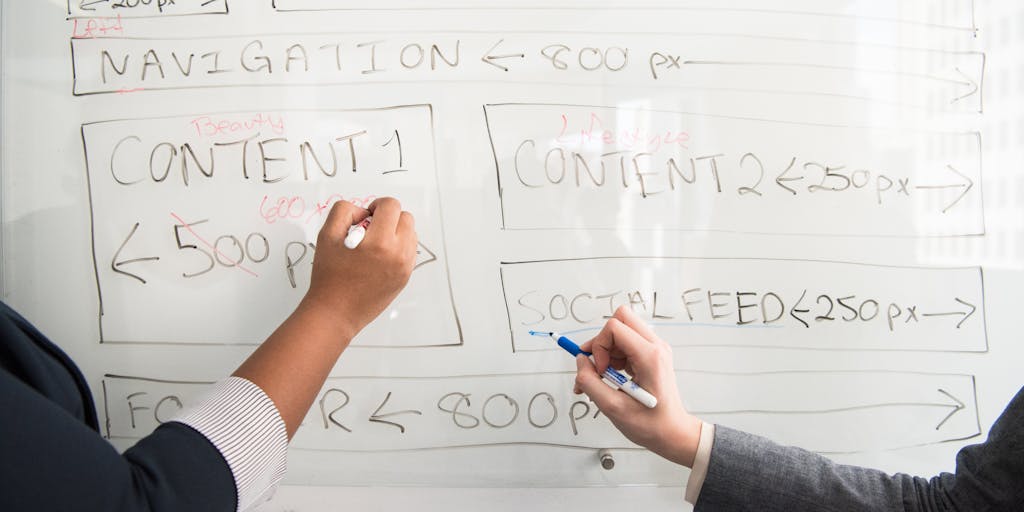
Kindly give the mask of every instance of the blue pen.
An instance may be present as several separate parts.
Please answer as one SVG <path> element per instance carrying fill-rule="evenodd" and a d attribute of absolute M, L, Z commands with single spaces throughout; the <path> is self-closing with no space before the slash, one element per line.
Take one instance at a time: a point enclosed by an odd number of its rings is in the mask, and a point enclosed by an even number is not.
<path fill-rule="evenodd" d="M 609 365 L 602 375 L 604 380 L 623 392 L 635 399 L 648 408 L 654 408 L 657 404 L 657 399 L 651 394 L 638 385 L 621 372 L 616 370 Z M 532 336 L 546 336 L 555 340 L 559 346 L 575 357 L 581 354 L 586 356 L 593 361 L 591 353 L 584 351 L 575 343 L 566 337 L 554 332 L 529 331 Z"/>

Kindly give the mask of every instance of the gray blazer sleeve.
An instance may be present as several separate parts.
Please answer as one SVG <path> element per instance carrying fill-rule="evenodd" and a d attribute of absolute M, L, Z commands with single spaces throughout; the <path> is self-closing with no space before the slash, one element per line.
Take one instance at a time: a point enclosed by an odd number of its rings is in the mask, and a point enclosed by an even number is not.
<path fill-rule="evenodd" d="M 826 511 L 966 511 L 974 512 L 1024 511 L 1024 389 L 1021 389 L 992 427 L 986 442 L 963 448 L 956 457 L 956 474 L 944 473 L 929 479 L 902 474 L 890 475 L 877 470 L 837 464 L 824 457 L 798 448 L 781 446 L 766 439 L 717 425 L 706 477 L 694 511 L 757 511 L 762 512 L 807 510 Z"/>

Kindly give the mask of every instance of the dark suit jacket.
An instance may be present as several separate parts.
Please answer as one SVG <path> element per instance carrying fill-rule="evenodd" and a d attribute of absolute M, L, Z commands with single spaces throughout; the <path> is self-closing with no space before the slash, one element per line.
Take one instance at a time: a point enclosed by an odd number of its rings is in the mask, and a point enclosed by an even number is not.
<path fill-rule="evenodd" d="M 99 433 L 96 410 L 89 389 L 79 370 L 68 357 L 22 317 L 0 302 L 0 512 L 82 511 L 234 511 L 236 507 L 235 484 L 229 468 L 219 452 L 204 436 L 184 424 L 172 422 L 164 424 L 121 456 Z"/>
<path fill-rule="evenodd" d="M 876 470 L 836 464 L 823 457 L 798 448 L 784 447 L 762 438 L 717 425 L 708 471 L 694 511 L 755 511 L 762 512 L 814 510 L 819 511 L 956 511 L 970 512 L 1024 511 L 1024 388 L 1013 399 L 991 429 L 986 442 L 964 448 L 957 454 L 956 474 L 945 473 L 929 479 L 902 474 L 891 476 Z"/>

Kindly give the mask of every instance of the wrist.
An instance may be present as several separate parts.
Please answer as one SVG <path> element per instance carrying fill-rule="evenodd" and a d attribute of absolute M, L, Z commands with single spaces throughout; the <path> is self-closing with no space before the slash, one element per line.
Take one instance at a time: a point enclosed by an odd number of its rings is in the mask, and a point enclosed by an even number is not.
<path fill-rule="evenodd" d="M 347 345 L 364 326 L 355 320 L 350 308 L 335 301 L 330 301 L 316 295 L 307 292 L 292 315 L 302 317 L 303 323 L 317 325 L 321 329 L 331 333 L 337 337 L 342 344 Z"/>
<path fill-rule="evenodd" d="M 699 447 L 703 421 L 695 416 L 686 414 L 680 423 L 677 433 L 676 438 L 673 443 L 671 455 L 667 458 L 676 463 L 687 467 L 692 468 Z"/>

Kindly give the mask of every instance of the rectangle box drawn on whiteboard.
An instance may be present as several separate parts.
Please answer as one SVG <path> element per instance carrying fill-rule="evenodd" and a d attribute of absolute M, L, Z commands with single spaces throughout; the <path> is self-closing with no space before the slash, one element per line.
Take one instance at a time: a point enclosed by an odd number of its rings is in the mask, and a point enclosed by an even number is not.
<path fill-rule="evenodd" d="M 161 90 L 264 86 L 312 86 L 384 83 L 446 83 L 470 86 L 481 84 L 579 86 L 634 92 L 642 88 L 671 97 L 682 94 L 772 95 L 785 105 L 795 97 L 818 101 L 867 103 L 936 111 L 982 112 L 986 54 L 894 46 L 863 46 L 848 42 L 786 37 L 752 36 L 698 32 L 583 32 L 541 31 L 498 33 L 482 31 L 408 33 L 391 31 L 335 33 L 267 34 L 256 36 L 194 37 L 175 39 L 122 37 L 120 32 L 76 24 L 76 37 L 70 39 L 74 96 Z M 586 59 L 592 47 L 611 48 L 596 56 L 607 65 L 596 68 Z"/>
<path fill-rule="evenodd" d="M 497 173 L 503 229 L 512 230 L 578 229 L 711 231 L 745 233 L 897 237 L 934 236 L 974 236 L 984 234 L 981 137 L 977 132 L 949 133 L 816 124 L 603 106 L 547 104 L 497 104 L 484 107 Z"/>
<path fill-rule="evenodd" d="M 283 12 L 323 11 L 408 10 L 468 10 L 472 11 L 533 10 L 597 11 L 602 10 L 678 10 L 696 12 L 712 12 L 761 17 L 770 16 L 825 18 L 924 25 L 929 27 L 975 32 L 974 7 L 972 0 L 957 0 L 943 3 L 940 10 L 929 0 L 905 0 L 894 2 L 887 0 L 860 0 L 854 10 L 843 4 L 836 4 L 837 9 L 826 3 L 810 0 L 787 0 L 773 2 L 769 8 L 762 0 L 719 0 L 712 6 L 691 5 L 678 0 L 647 1 L 640 5 L 624 1 L 562 0 L 543 2 L 507 0 L 444 0 L 431 2 L 429 8 L 417 0 L 383 0 L 375 2 L 372 6 L 352 0 L 272 0 L 273 9 Z M 863 11 L 871 15 L 860 15 Z"/>
<path fill-rule="evenodd" d="M 253 344 L 262 341 L 286 316 L 308 286 L 316 236 L 334 201 L 344 199 L 363 206 L 380 196 L 397 196 L 418 219 L 419 248 L 416 267 L 408 286 L 381 316 L 357 336 L 354 345 L 392 348 L 461 345 L 462 333 L 450 288 L 435 159 L 432 108 L 427 104 L 370 109 L 262 112 L 201 113 L 192 116 L 95 122 L 81 126 L 90 199 L 94 259 L 100 304 L 100 340 L 106 342 L 197 344 Z"/>
<path fill-rule="evenodd" d="M 216 14 L 229 14 L 228 0 L 151 0 L 147 1 L 133 0 L 67 0 L 67 7 L 68 16 L 72 19 L 87 18 L 134 18 L 180 16 Z"/>
<path fill-rule="evenodd" d="M 293 441 L 294 449 L 357 452 L 390 452 L 432 449 L 468 449 L 498 445 L 543 445 L 552 447 L 635 449 L 586 398 L 572 394 L 573 372 L 520 374 L 422 377 L 361 377 L 329 378 Z M 689 410 L 709 421 L 720 422 L 820 453 L 845 453 L 896 449 L 973 438 L 980 434 L 973 376 L 892 371 L 784 371 L 744 373 L 676 370 L 676 376 Z M 108 438 L 140 439 L 200 395 L 206 383 L 108 375 L 102 380 Z"/>
<path fill-rule="evenodd" d="M 558 350 L 548 340 L 527 335 L 530 329 L 555 330 L 584 339 L 594 336 L 618 306 L 629 305 L 669 343 L 678 346 L 737 347 L 824 350 L 979 352 L 988 351 L 983 279 L 981 267 L 949 268 L 900 267 L 824 261 L 741 258 L 705 258 L 639 257 L 552 260 L 501 264 L 501 278 L 509 319 L 512 352 Z"/>

